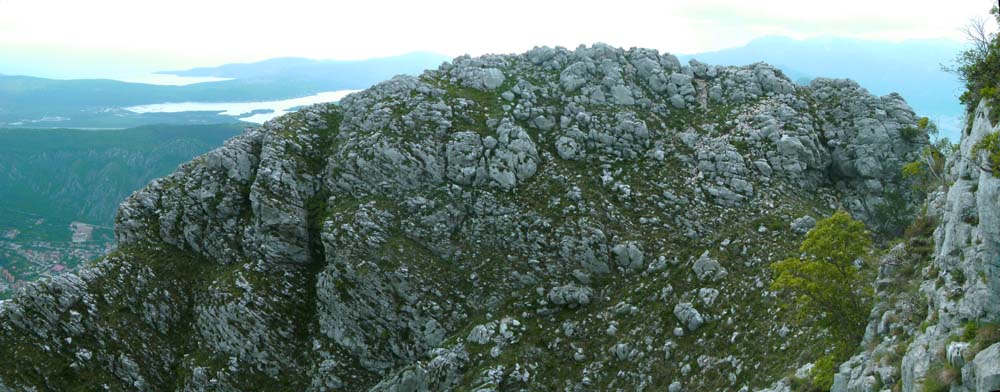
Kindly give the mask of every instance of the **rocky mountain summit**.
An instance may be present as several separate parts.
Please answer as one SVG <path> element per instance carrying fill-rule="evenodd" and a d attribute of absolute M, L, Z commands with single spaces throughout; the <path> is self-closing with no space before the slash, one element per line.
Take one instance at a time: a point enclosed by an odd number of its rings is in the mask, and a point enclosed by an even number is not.
<path fill-rule="evenodd" d="M 119 250 L 71 275 L 35 284 L 0 307 L 0 390 L 144 390 L 223 391 L 248 390 L 490 391 L 509 390 L 753 390 L 768 386 L 824 353 L 822 329 L 798 321 L 769 290 L 769 263 L 791 255 L 815 220 L 843 208 L 885 237 L 907 224 L 919 197 L 900 176 L 901 164 L 917 159 L 928 137 L 905 138 L 901 130 L 916 127 L 917 118 L 899 95 L 876 97 L 849 80 L 816 79 L 810 86 L 798 86 L 769 64 L 721 68 L 648 50 L 595 45 L 574 50 L 536 48 L 524 54 L 460 57 L 418 77 L 397 77 L 334 104 L 314 106 L 251 129 L 132 195 L 120 208 L 116 228 Z M 974 208 L 975 198 L 950 193 L 934 206 L 940 211 Z M 840 385 L 864 383 L 868 373 L 845 364 Z M 954 242 L 972 238 L 970 230 L 954 225 L 941 235 Z M 969 269 L 967 287 L 987 290 Z M 974 310 L 983 303 L 971 299 L 953 308 Z"/>

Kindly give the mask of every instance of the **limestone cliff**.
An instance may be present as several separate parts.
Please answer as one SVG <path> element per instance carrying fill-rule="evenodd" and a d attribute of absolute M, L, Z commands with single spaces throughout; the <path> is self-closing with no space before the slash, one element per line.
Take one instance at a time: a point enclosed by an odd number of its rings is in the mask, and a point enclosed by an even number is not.
<path fill-rule="evenodd" d="M 926 210 L 932 242 L 917 250 L 911 243 L 901 244 L 883 259 L 880 277 L 880 301 L 873 311 L 866 338 L 866 350 L 842 366 L 833 391 L 874 391 L 889 390 L 896 384 L 901 391 L 940 390 L 990 392 L 1000 389 L 1000 250 L 1000 179 L 985 169 L 985 151 L 976 151 L 974 147 L 984 136 L 999 130 L 989 122 L 987 105 L 981 104 L 975 112 L 971 127 L 963 134 L 960 149 L 949 163 L 951 185 L 931 195 Z"/>
<path fill-rule="evenodd" d="M 347 97 L 338 105 L 317 105 L 250 130 L 131 196 L 120 208 L 117 223 L 118 251 L 72 275 L 38 283 L 0 307 L 0 389 L 71 390 L 480 390 L 745 390 L 767 385 L 822 354 L 823 330 L 797 324 L 768 289 L 768 263 L 793 254 L 811 222 L 842 207 L 883 234 L 898 229 L 911 213 L 897 209 L 919 198 L 899 178 L 901 164 L 915 159 L 927 142 L 926 135 L 908 141 L 899 130 L 916 126 L 916 116 L 899 95 L 874 97 L 852 81 L 820 79 L 799 87 L 771 66 L 718 67 L 695 62 L 682 66 L 672 54 L 597 45 L 574 50 L 537 48 L 524 54 L 460 57 L 418 77 L 399 77 Z M 970 231 L 955 227 L 947 237 L 961 242 Z M 968 270 L 968 285 L 975 285 L 976 271 Z"/>

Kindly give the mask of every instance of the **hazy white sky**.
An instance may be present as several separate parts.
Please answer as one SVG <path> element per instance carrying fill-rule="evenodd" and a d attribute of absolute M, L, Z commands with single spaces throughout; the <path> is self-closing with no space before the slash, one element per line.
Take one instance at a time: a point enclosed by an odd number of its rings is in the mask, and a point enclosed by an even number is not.
<path fill-rule="evenodd" d="M 498 0 L 486 2 L 467 0 L 389 1 L 381 0 L 331 1 L 279 0 L 263 1 L 174 0 L 166 1 L 125 0 L 0 0 L 0 45 L 17 47 L 129 54 L 168 66 L 254 60 L 282 56 L 352 59 L 394 55 L 414 51 L 431 51 L 447 55 L 522 52 L 536 45 L 575 47 L 582 43 L 604 42 L 623 47 L 642 46 L 675 53 L 692 53 L 741 45 L 758 36 L 781 35 L 794 37 L 839 36 L 894 40 L 913 38 L 962 38 L 959 29 L 973 16 L 985 16 L 994 0 L 823 0 L 737 0 L 649 1 L 615 0 L 593 1 Z"/>

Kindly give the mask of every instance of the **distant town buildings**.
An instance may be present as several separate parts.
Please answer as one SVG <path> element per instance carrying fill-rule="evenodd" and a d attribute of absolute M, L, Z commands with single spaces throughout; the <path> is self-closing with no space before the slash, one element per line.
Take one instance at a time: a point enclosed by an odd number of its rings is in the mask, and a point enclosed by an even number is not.
<path fill-rule="evenodd" d="M 72 222 L 70 225 L 70 230 L 73 231 L 72 238 L 72 243 L 83 243 L 91 240 L 94 228 L 94 226 L 85 223 L 79 222 Z"/>
<path fill-rule="evenodd" d="M 104 255 L 115 247 L 111 234 L 104 232 L 104 228 L 80 222 L 73 222 L 67 228 L 73 231 L 69 241 L 42 241 L 25 238 L 24 234 L 16 229 L 0 230 L 0 299 L 8 297 L 15 291 L 35 280 L 72 272 L 81 264 Z M 39 220 L 38 225 L 45 221 Z M 98 229 L 100 234 L 95 236 Z"/>

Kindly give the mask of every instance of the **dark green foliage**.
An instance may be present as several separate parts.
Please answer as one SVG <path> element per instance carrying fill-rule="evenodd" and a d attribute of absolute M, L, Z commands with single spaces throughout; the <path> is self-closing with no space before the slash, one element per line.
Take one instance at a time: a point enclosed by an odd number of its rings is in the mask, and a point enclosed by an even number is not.
<path fill-rule="evenodd" d="M 796 392 L 824 392 L 829 391 L 829 388 L 824 389 L 816 385 L 811 377 L 806 377 L 802 378 L 798 377 L 789 377 L 789 386 L 791 391 Z"/>
<path fill-rule="evenodd" d="M 871 238 L 863 223 L 854 219 L 845 211 L 838 211 L 828 218 L 822 220 L 808 233 L 799 250 L 802 256 L 788 259 L 772 264 L 771 268 L 775 275 L 771 288 L 789 296 L 789 302 L 796 307 L 805 318 L 814 318 L 831 331 L 831 344 L 840 347 L 853 347 L 862 337 L 872 302 L 873 291 L 868 282 L 867 272 L 856 267 L 855 261 L 864 257 L 870 249 Z"/>
<path fill-rule="evenodd" d="M 973 211 L 969 211 L 969 212 L 964 214 L 962 217 L 963 222 L 972 226 L 978 226 L 979 222 L 979 217 L 977 212 Z"/>
<path fill-rule="evenodd" d="M 994 132 L 984 137 L 980 141 L 976 143 L 973 149 L 973 154 L 976 155 L 980 152 L 986 152 L 987 166 L 983 169 L 988 169 L 994 177 L 1000 178 L 1000 132 Z"/>
<path fill-rule="evenodd" d="M 930 237 L 936 228 L 938 223 L 934 217 L 925 215 L 917 217 L 904 231 L 904 238 L 910 239 L 924 237 Z"/>
<path fill-rule="evenodd" d="M 919 119 L 916 127 L 904 127 L 900 129 L 901 136 L 905 141 L 911 142 L 920 140 L 920 137 L 924 135 L 936 135 L 938 131 L 936 124 L 930 121 L 928 117 L 923 117 Z"/>
<path fill-rule="evenodd" d="M 883 233 L 891 238 L 900 235 L 908 222 L 906 217 L 911 216 L 911 212 L 914 207 L 912 203 L 906 200 L 902 193 L 891 189 L 883 194 L 883 203 L 878 204 L 873 207 L 869 208 L 874 219 L 872 220 L 878 232 Z"/>
<path fill-rule="evenodd" d="M 974 322 L 969 322 L 964 325 L 962 336 L 960 336 L 960 340 L 964 342 L 969 342 L 975 339 L 977 335 L 978 329 L 978 324 Z"/>
<path fill-rule="evenodd" d="M 797 392 L 829 392 L 833 384 L 838 365 L 850 357 L 851 349 L 839 349 L 832 353 L 823 356 L 817 359 L 807 377 L 802 378 L 794 376 L 789 377 L 789 386 L 792 391 Z"/>
<path fill-rule="evenodd" d="M 904 140 L 908 141 L 912 141 L 917 139 L 921 135 L 921 131 L 917 128 L 913 127 L 905 127 L 900 129 L 900 134 Z"/>
<path fill-rule="evenodd" d="M 963 285 L 966 283 L 966 279 L 964 271 L 956 268 L 957 269 L 955 269 L 951 271 L 951 275 L 954 281 L 959 285 Z"/>

